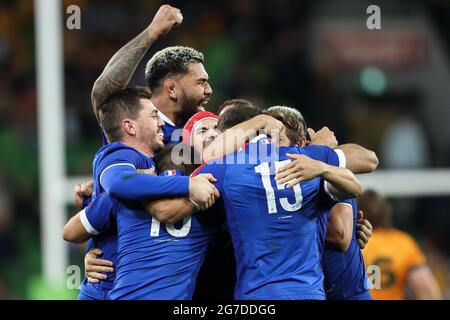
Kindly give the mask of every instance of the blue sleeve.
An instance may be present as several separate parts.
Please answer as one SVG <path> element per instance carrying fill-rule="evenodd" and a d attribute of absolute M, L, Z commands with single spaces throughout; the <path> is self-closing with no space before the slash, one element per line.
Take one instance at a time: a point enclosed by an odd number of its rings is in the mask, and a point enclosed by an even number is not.
<path fill-rule="evenodd" d="M 226 164 L 218 162 L 213 161 L 209 162 L 209 163 L 201 165 L 197 170 L 192 173 L 192 176 L 195 176 L 199 174 L 204 174 L 208 173 L 213 175 L 217 180 L 218 181 L 214 184 L 218 191 L 222 194 L 223 192 L 223 187 L 226 170 Z"/>
<path fill-rule="evenodd" d="M 342 150 L 338 149 L 332 149 L 326 146 L 315 145 L 312 145 L 302 148 L 303 152 L 308 156 L 313 159 L 321 161 L 330 165 L 342 167 L 346 168 L 346 163 L 345 156 Z"/>
<path fill-rule="evenodd" d="M 336 199 L 329 191 L 325 190 L 325 184 L 321 184 L 321 191 L 324 192 L 324 196 L 320 201 L 322 208 L 329 211 L 334 205 L 338 204 L 342 204 L 350 206 L 354 212 L 354 216 L 356 214 L 357 210 L 357 203 L 356 198 L 341 200 Z"/>
<path fill-rule="evenodd" d="M 100 177 L 100 183 L 107 194 L 118 199 L 129 201 L 137 201 L 151 198 L 164 197 L 183 197 L 189 195 L 189 177 L 185 176 L 155 176 L 143 173 L 137 173 L 136 168 L 132 165 L 124 163 L 110 166 L 103 171 Z"/>
<path fill-rule="evenodd" d="M 103 193 L 90 203 L 85 209 L 81 211 L 80 215 L 80 219 L 83 225 L 87 232 L 93 235 L 96 235 L 105 231 L 111 228 L 115 220 L 115 214 L 117 207 L 119 204 L 108 196 L 107 194 Z"/>
<path fill-rule="evenodd" d="M 358 210 L 356 198 L 352 198 L 354 199 L 349 199 L 340 201 L 337 203 L 345 204 L 351 206 L 353 211 L 354 217 L 357 218 L 357 214 Z"/>
<path fill-rule="evenodd" d="M 356 199 L 346 199 L 348 200 L 343 200 L 336 202 L 338 203 L 347 204 L 353 207 L 354 206 L 356 201 L 354 200 Z"/>
<path fill-rule="evenodd" d="M 92 196 L 90 196 L 86 198 L 83 198 L 82 203 L 82 209 L 86 208 L 92 201 Z"/>

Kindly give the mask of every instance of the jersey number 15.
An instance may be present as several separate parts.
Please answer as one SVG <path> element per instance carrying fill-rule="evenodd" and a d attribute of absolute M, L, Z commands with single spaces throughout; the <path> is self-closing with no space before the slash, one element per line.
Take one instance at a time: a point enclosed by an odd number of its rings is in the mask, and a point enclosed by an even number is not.
<path fill-rule="evenodd" d="M 268 162 L 264 162 L 259 165 L 255 167 L 255 172 L 261 174 L 262 181 L 266 194 L 268 210 L 269 214 L 277 213 L 276 197 L 275 192 L 272 186 L 270 169 Z M 280 206 L 286 211 L 290 212 L 299 210 L 301 207 L 303 202 L 303 198 L 300 186 L 300 184 L 296 184 L 292 189 L 294 193 L 295 197 L 295 202 L 290 204 L 287 197 L 279 198 Z M 275 170 L 286 164 L 291 162 L 291 160 L 286 160 L 282 161 L 275 161 Z M 285 189 L 285 185 L 281 185 L 276 182 L 277 189 L 281 190 Z"/>

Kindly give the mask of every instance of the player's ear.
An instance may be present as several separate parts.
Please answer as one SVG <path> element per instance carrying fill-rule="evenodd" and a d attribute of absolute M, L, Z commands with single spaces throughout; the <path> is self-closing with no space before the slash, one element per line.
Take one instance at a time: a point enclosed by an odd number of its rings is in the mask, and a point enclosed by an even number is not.
<path fill-rule="evenodd" d="M 302 137 L 299 143 L 300 148 L 301 147 L 305 147 L 307 144 L 307 142 L 306 137 Z"/>
<path fill-rule="evenodd" d="M 136 125 L 134 121 L 130 119 L 124 119 L 122 122 L 122 128 L 125 133 L 129 135 L 134 136 L 136 135 Z"/>
<path fill-rule="evenodd" d="M 164 82 L 164 88 L 171 99 L 177 100 L 176 88 L 177 90 L 176 82 L 172 79 L 166 79 Z"/>

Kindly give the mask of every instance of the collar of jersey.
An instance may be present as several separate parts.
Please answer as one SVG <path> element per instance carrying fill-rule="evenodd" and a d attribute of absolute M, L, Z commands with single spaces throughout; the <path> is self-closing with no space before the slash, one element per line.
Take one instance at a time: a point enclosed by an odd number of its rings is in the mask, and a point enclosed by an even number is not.
<path fill-rule="evenodd" d="M 160 111 L 159 112 L 160 116 L 165 123 L 167 123 L 172 126 L 176 127 L 176 125 L 164 114 Z"/>
<path fill-rule="evenodd" d="M 248 144 L 255 143 L 264 139 L 267 139 L 269 144 L 270 142 L 271 144 L 270 138 L 265 134 L 260 134 L 248 142 L 243 144 L 239 150 L 237 151 L 239 152 L 245 150 Z"/>
<path fill-rule="evenodd" d="M 249 143 L 255 143 L 264 139 L 270 140 L 268 136 L 265 134 L 261 134 L 257 136 L 251 140 L 250 141 Z"/>

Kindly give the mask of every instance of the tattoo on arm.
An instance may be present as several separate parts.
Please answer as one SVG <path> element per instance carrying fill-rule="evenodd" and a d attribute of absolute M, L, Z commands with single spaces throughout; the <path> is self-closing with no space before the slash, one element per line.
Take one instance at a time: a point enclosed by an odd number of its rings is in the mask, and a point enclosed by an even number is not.
<path fill-rule="evenodd" d="M 128 84 L 132 76 L 145 55 L 147 51 L 156 39 L 152 39 L 149 34 L 147 28 L 143 32 L 129 42 L 118 51 L 114 55 L 110 60 L 100 76 L 94 84 L 91 95 L 91 100 L 95 115 L 98 117 L 98 106 L 102 104 L 109 96 L 125 88 Z"/>

